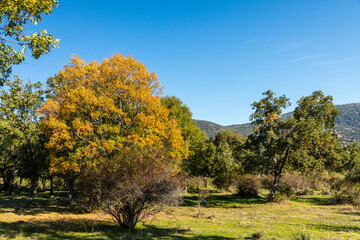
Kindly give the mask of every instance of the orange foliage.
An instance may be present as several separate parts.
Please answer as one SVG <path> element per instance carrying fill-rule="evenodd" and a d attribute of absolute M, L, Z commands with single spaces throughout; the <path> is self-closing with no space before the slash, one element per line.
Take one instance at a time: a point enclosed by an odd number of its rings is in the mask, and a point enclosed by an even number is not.
<path fill-rule="evenodd" d="M 274 114 L 276 113 L 267 113 L 267 115 L 264 120 L 265 124 L 266 123 L 272 124 L 274 121 L 275 120 L 279 118 L 279 117 Z"/>
<path fill-rule="evenodd" d="M 115 151 L 134 144 L 142 148 L 156 148 L 165 149 L 168 156 L 174 161 L 170 163 L 174 167 L 178 166 L 179 161 L 188 155 L 188 148 L 181 135 L 181 131 L 175 120 L 168 119 L 168 110 L 161 105 L 160 98 L 162 89 L 157 80 L 156 74 L 148 72 L 145 66 L 132 58 L 118 54 L 100 63 L 93 61 L 87 64 L 78 57 L 74 57 L 55 77 L 49 80 L 52 87 L 51 95 L 40 111 L 43 116 L 43 130 L 51 137 L 47 147 L 52 150 L 51 171 L 59 173 L 65 173 L 69 171 L 78 172 L 85 167 L 96 167 L 102 157 L 108 156 Z"/>

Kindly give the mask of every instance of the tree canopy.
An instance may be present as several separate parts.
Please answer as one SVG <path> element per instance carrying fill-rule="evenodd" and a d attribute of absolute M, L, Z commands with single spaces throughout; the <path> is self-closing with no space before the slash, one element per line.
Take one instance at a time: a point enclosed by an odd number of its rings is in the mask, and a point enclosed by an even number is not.
<path fill-rule="evenodd" d="M 43 103 L 43 91 L 41 87 L 41 83 L 30 83 L 24 84 L 21 79 L 17 78 L 12 82 L 8 82 L 9 91 L 2 90 L 0 96 L 0 137 L 2 141 L 0 143 L 0 157 L 2 165 L 2 173 L 5 178 L 15 174 L 20 171 L 22 176 L 31 179 L 31 199 L 36 191 L 37 184 L 41 171 L 46 171 L 48 167 L 46 152 L 44 145 L 45 141 L 44 137 L 40 128 L 40 124 L 37 112 Z"/>
<path fill-rule="evenodd" d="M 222 130 L 218 132 L 213 141 L 216 148 L 216 154 L 212 166 L 212 177 L 214 177 L 214 183 L 217 187 L 221 188 L 228 189 L 232 183 L 235 173 L 239 172 L 241 168 L 240 154 L 240 150 L 246 139 L 240 135 L 227 130 Z"/>
<path fill-rule="evenodd" d="M 54 78 L 50 78 L 48 82 L 50 89 L 48 93 L 48 99 L 42 108 L 43 122 L 43 131 L 49 135 L 50 140 L 47 146 L 52 151 L 51 164 L 51 171 L 62 173 L 70 172 L 77 173 L 83 168 L 95 167 L 103 157 L 109 157 L 115 152 L 136 144 L 140 148 L 157 148 L 164 149 L 169 159 L 173 159 L 172 166 L 178 166 L 180 161 L 188 155 L 188 148 L 182 137 L 180 128 L 175 120 L 168 118 L 169 112 L 160 102 L 160 96 L 162 89 L 155 73 L 149 73 L 144 65 L 131 57 L 127 57 L 117 54 L 100 63 L 93 61 L 87 64 L 78 57 L 74 57 Z"/>
<path fill-rule="evenodd" d="M 192 119 L 192 114 L 190 110 L 180 99 L 173 96 L 167 96 L 160 99 L 162 103 L 169 111 L 169 117 L 175 119 L 178 123 L 181 129 L 182 135 L 189 147 L 189 156 L 183 160 L 182 165 L 183 170 L 188 174 L 195 176 L 210 176 L 211 172 L 211 166 L 214 156 L 215 152 L 215 148 L 210 141 L 207 141 L 206 134 L 197 127 L 195 120 Z"/>
<path fill-rule="evenodd" d="M 251 116 L 253 123 L 256 127 L 255 132 L 248 137 L 247 145 L 249 152 L 249 158 L 246 165 L 255 171 L 272 174 L 274 178 L 273 186 L 268 198 L 271 202 L 275 194 L 283 172 L 288 169 L 295 169 L 303 171 L 307 170 L 333 166 L 337 163 L 337 155 L 341 147 L 333 128 L 335 117 L 340 113 L 333 104 L 331 96 L 326 96 L 320 91 L 316 91 L 311 95 L 300 99 L 293 115 L 285 120 L 280 118 L 283 109 L 290 105 L 289 99 L 284 96 L 277 98 L 271 90 L 263 93 L 265 97 L 259 101 L 252 104 L 255 111 Z"/>
<path fill-rule="evenodd" d="M 0 3 L 0 85 L 1 87 L 11 74 L 13 65 L 19 64 L 25 60 L 25 50 L 28 49 L 30 50 L 34 59 L 38 59 L 42 55 L 48 53 L 53 48 L 57 47 L 59 40 L 50 34 L 48 34 L 46 30 L 39 30 L 38 32 L 34 32 L 30 35 L 26 35 L 24 32 L 24 26 L 30 23 L 35 25 L 42 20 L 42 14 L 50 14 L 53 8 L 57 6 L 58 2 L 55 0 L 1 0 Z"/>

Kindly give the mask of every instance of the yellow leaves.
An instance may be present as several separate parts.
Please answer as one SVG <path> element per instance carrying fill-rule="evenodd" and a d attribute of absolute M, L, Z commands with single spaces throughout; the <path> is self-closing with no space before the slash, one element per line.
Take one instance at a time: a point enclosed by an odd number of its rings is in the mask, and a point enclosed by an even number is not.
<path fill-rule="evenodd" d="M 60 110 L 60 106 L 57 102 L 52 99 L 48 99 L 45 103 L 42 108 L 42 113 L 48 116 L 52 114 L 55 114 L 59 112 Z"/>
<path fill-rule="evenodd" d="M 79 136 L 84 135 L 88 134 L 88 133 L 93 131 L 93 127 L 91 123 L 88 121 L 83 121 L 78 117 L 76 117 L 73 121 L 72 126 L 73 124 L 74 129 Z"/>
<path fill-rule="evenodd" d="M 266 123 L 272 124 L 274 120 L 278 119 L 279 117 L 274 114 L 276 113 L 271 112 L 273 113 L 267 113 L 267 115 L 264 120 L 265 124 Z"/>
<path fill-rule="evenodd" d="M 50 173 L 56 173 L 65 174 L 71 171 L 72 172 L 78 173 L 80 172 L 80 168 L 79 165 L 75 162 L 74 161 L 70 161 L 63 157 L 57 158 L 53 156 L 52 156 L 50 160 Z"/>
<path fill-rule="evenodd" d="M 157 80 L 156 74 L 147 72 L 146 67 L 131 57 L 127 57 L 118 54 L 100 63 L 94 62 L 86 63 L 76 56 L 71 60 L 70 64 L 65 66 L 53 80 L 54 84 L 54 97 L 48 99 L 41 112 L 44 116 L 44 128 L 51 138 L 47 148 L 55 151 L 66 149 L 73 150 L 67 152 L 69 156 L 55 160 L 54 171 L 63 164 L 65 169 L 70 170 L 80 169 L 84 167 L 95 167 L 98 163 L 99 157 L 121 149 L 127 145 L 136 145 L 144 149 L 154 148 L 166 149 L 168 156 L 175 159 L 174 166 L 188 154 L 188 144 L 184 142 L 179 129 L 175 120 L 168 120 L 168 110 L 162 106 L 159 96 L 163 90 Z"/>

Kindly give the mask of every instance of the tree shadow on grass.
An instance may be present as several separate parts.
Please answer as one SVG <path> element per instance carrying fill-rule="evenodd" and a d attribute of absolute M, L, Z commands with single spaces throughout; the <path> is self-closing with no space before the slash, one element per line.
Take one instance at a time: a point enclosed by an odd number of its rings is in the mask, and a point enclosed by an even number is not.
<path fill-rule="evenodd" d="M 333 205 L 329 199 L 328 198 L 312 196 L 313 197 L 299 197 L 291 198 L 291 202 L 292 201 L 300 203 L 308 203 L 314 205 Z"/>
<path fill-rule="evenodd" d="M 347 211 L 345 212 L 339 211 L 340 214 L 349 215 L 356 216 L 360 216 L 360 211 L 354 212 L 356 211 Z"/>
<path fill-rule="evenodd" d="M 33 237 L 40 240 L 49 239 L 59 240 L 64 239 L 84 240 L 85 239 L 162 239 L 160 238 L 183 240 L 188 239 L 213 240 L 226 240 L 235 239 L 214 235 L 208 236 L 204 236 L 192 234 L 190 230 L 178 228 L 160 228 L 149 225 L 144 225 L 143 228 L 135 229 L 131 232 L 127 229 L 122 228 L 118 225 L 114 223 L 102 221 L 78 220 L 56 220 L 52 221 L 38 221 L 26 222 L 22 221 L 11 223 L 0 222 L 0 238 L 12 239 L 20 237 Z"/>
<path fill-rule="evenodd" d="M 309 224 L 307 225 L 313 229 L 330 231 L 337 232 L 360 232 L 360 226 L 339 225 L 326 224 Z"/>
<path fill-rule="evenodd" d="M 71 211 L 63 197 L 53 197 L 53 198 L 41 196 L 37 197 L 32 204 L 30 204 L 27 196 L 7 196 L 5 195 L 0 197 L 0 213 L 12 212 L 16 214 L 23 215 L 34 215 L 43 213 L 54 212 L 61 212 L 59 213 L 71 212 Z"/>
<path fill-rule="evenodd" d="M 215 208 L 213 207 L 222 208 L 239 208 L 244 207 L 240 205 L 253 204 L 266 204 L 267 202 L 268 201 L 264 198 L 260 197 L 241 197 L 236 195 L 228 194 L 213 194 L 206 198 L 204 202 L 201 203 L 202 207 Z M 194 195 L 190 196 L 184 196 L 183 198 L 183 202 L 182 206 L 191 207 L 197 206 L 198 202 L 198 196 Z"/>

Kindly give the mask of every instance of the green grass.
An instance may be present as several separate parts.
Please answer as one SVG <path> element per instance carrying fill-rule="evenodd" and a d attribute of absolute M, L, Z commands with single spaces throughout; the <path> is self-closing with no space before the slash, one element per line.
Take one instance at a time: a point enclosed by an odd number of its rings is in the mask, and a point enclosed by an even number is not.
<path fill-rule="evenodd" d="M 185 194 L 182 206 L 169 208 L 166 214 L 162 214 L 153 219 L 148 219 L 144 222 L 139 224 L 133 232 L 121 228 L 106 215 L 101 212 L 78 214 L 71 212 L 67 207 L 64 197 L 60 196 L 50 198 L 47 193 L 40 193 L 35 205 L 29 206 L 26 195 L 8 196 L 0 196 L 0 239 L 7 239 L 124 239 L 201 239 L 205 240 L 216 239 L 252 239 L 252 234 L 262 233 L 264 239 L 310 239 L 350 239 L 360 239 L 360 211 L 349 205 L 330 205 L 327 196 L 321 195 L 317 196 L 297 197 L 283 204 L 267 203 L 265 198 L 261 197 L 255 198 L 241 198 L 228 194 L 212 193 L 202 205 L 200 216 L 197 204 L 197 195 Z"/>

